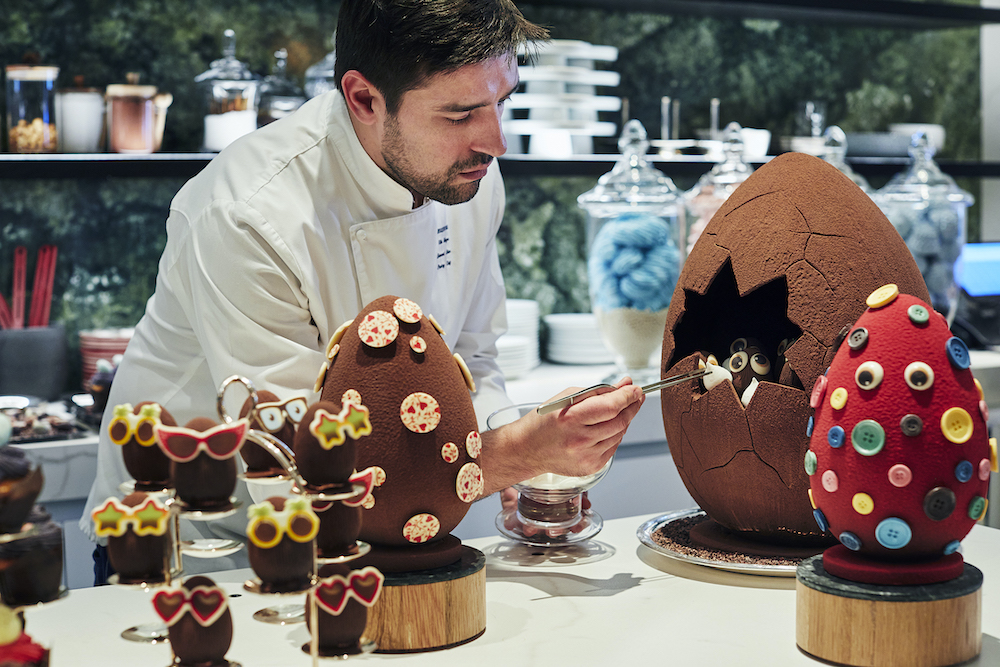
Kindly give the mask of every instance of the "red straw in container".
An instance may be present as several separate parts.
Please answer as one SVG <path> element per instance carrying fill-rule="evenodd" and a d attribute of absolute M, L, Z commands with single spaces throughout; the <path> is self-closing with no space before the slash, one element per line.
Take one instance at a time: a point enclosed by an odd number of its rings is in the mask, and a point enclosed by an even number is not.
<path fill-rule="evenodd" d="M 47 250 L 48 259 L 44 276 L 45 280 L 39 316 L 39 326 L 46 327 L 49 325 L 54 284 L 54 280 L 58 250 L 56 246 L 53 245 L 43 246 L 43 250 Z"/>
<path fill-rule="evenodd" d="M 11 310 L 5 298 L 0 293 L 0 328 L 9 329 L 13 327 L 13 318 Z"/>
<path fill-rule="evenodd" d="M 13 317 L 12 328 L 17 329 L 23 328 L 24 324 L 24 316 L 27 250 L 24 246 L 15 247 L 14 260 L 13 289 L 12 302 L 12 313 Z"/>

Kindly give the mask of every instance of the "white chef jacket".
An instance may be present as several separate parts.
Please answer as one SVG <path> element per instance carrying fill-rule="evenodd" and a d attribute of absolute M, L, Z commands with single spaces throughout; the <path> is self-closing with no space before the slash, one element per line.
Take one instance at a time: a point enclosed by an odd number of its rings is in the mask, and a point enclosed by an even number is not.
<path fill-rule="evenodd" d="M 310 402 L 319 398 L 312 390 L 332 334 L 373 299 L 391 294 L 411 299 L 440 323 L 448 346 L 464 358 L 478 387 L 472 398 L 481 426 L 491 411 L 510 404 L 496 360 L 496 339 L 506 328 L 504 287 L 495 242 L 505 203 L 503 182 L 494 162 L 472 201 L 452 206 L 429 200 L 414 210 L 412 193 L 385 174 L 365 152 L 352 126 L 344 99 L 336 90 L 312 99 L 293 114 L 234 142 L 182 188 L 172 201 L 167 222 L 167 242 L 160 261 L 155 291 L 115 374 L 104 422 L 115 404 L 157 401 L 182 425 L 198 415 L 218 419 L 216 393 L 224 378 L 238 374 L 284 398 L 304 394 Z M 120 450 L 101 429 L 96 479 L 80 527 L 94 540 L 90 511 L 110 496 L 120 496 L 119 485 L 129 479 Z M 246 391 L 233 388 L 240 402 Z"/>

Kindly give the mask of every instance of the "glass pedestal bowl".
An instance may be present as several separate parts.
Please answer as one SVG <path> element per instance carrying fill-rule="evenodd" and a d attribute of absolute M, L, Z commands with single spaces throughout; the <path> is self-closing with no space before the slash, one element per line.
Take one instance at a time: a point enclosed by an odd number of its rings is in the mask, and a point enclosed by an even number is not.
<path fill-rule="evenodd" d="M 597 535 L 603 527 L 603 520 L 599 514 L 583 507 L 583 494 L 595 485 L 609 471 L 613 458 L 600 470 L 590 475 L 579 477 L 571 477 L 547 472 L 512 486 L 518 493 L 516 508 L 504 508 L 496 517 L 496 527 L 503 536 L 515 541 L 534 546 L 561 546 L 583 542 Z M 526 415 L 536 408 L 538 404 L 530 403 L 510 406 L 496 411 L 487 418 L 487 429 L 494 430 Z"/>

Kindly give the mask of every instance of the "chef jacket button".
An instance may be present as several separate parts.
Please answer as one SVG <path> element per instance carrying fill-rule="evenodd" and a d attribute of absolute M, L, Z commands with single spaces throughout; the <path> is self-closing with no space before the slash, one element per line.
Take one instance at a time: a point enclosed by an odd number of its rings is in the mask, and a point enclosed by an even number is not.
<path fill-rule="evenodd" d="M 810 398 L 810 407 L 815 408 L 819 407 L 824 395 L 828 382 L 828 378 L 824 375 L 818 377 L 811 393 Z"/>
<path fill-rule="evenodd" d="M 807 437 L 811 437 L 814 427 L 814 416 L 811 415 L 808 420 L 807 424 L 806 433 Z"/>
<path fill-rule="evenodd" d="M 852 445 L 857 452 L 865 456 L 873 456 L 883 449 L 885 442 L 885 433 L 879 423 L 873 420 L 868 419 L 860 421 L 853 429 L 851 436 Z"/>
<path fill-rule="evenodd" d="M 979 468 L 979 479 L 982 481 L 988 481 L 991 470 L 990 461 L 986 457 L 980 461 Z"/>
<path fill-rule="evenodd" d="M 910 413 L 901 418 L 900 427 L 903 434 L 910 437 L 914 437 L 920 435 L 923 425 L 922 420 L 918 415 Z"/>
<path fill-rule="evenodd" d="M 833 409 L 838 410 L 843 409 L 846 404 L 848 397 L 848 391 L 843 387 L 839 387 L 833 391 L 830 398 L 830 404 Z"/>
<path fill-rule="evenodd" d="M 964 370 L 969 368 L 971 363 L 970 354 L 966 345 L 962 339 L 952 336 L 946 343 L 946 349 L 949 360 L 954 367 Z"/>
<path fill-rule="evenodd" d="M 857 551 L 861 549 L 862 543 L 859 537 L 853 533 L 848 531 L 845 531 L 840 534 L 838 539 L 844 546 L 853 551 Z"/>
<path fill-rule="evenodd" d="M 815 454 L 812 450 L 807 450 L 804 461 L 805 470 L 809 476 L 814 475 L 817 469 L 817 458 Z"/>
<path fill-rule="evenodd" d="M 821 531 L 825 532 L 829 530 L 829 524 L 823 512 L 816 508 L 813 512 L 814 519 L 815 519 Z"/>
<path fill-rule="evenodd" d="M 976 521 L 979 521 L 985 513 L 988 504 L 987 499 L 977 495 L 970 502 L 968 508 L 968 517 Z"/>
<path fill-rule="evenodd" d="M 912 304 L 907 310 L 907 314 L 911 322 L 917 325 L 926 324 L 929 320 L 930 314 L 927 308 L 919 304 Z"/>
<path fill-rule="evenodd" d="M 827 436 L 828 443 L 834 448 L 838 448 L 843 445 L 845 438 L 845 431 L 841 426 L 835 425 L 829 429 Z"/>
<path fill-rule="evenodd" d="M 821 477 L 822 484 L 825 490 L 831 493 L 836 492 L 839 486 L 839 480 L 837 474 L 832 470 L 826 470 Z"/>
<path fill-rule="evenodd" d="M 899 488 L 902 488 L 908 485 L 912 480 L 912 472 L 909 467 L 903 464 L 896 464 L 891 467 L 888 472 L 888 477 L 891 484 Z"/>
<path fill-rule="evenodd" d="M 361 242 L 364 242 L 367 238 L 367 232 L 364 230 L 359 230 L 356 234 L 356 239 Z"/>
<path fill-rule="evenodd" d="M 873 291 L 866 299 L 866 304 L 869 308 L 876 309 L 887 305 L 891 303 L 898 297 L 899 293 L 897 285 L 893 284 L 887 284 Z"/>
<path fill-rule="evenodd" d="M 955 469 L 955 476 L 958 481 L 964 483 L 969 481 L 972 477 L 974 473 L 974 466 L 969 460 L 961 460 Z"/>
<path fill-rule="evenodd" d="M 969 440 L 973 433 L 974 425 L 971 416 L 963 408 L 957 407 L 951 407 L 942 414 L 941 421 L 941 430 L 946 439 L 956 444 L 962 444 Z"/>
<path fill-rule="evenodd" d="M 848 337 L 848 344 L 850 349 L 856 351 L 865 347 L 868 341 L 869 333 L 864 327 L 858 327 L 851 331 Z"/>
<path fill-rule="evenodd" d="M 933 521 L 940 521 L 949 517 L 955 509 L 956 503 L 956 497 L 953 491 L 945 487 L 939 486 L 931 489 L 924 497 L 923 506 L 924 512 L 927 517 Z"/>
<path fill-rule="evenodd" d="M 909 526 L 904 520 L 894 517 L 890 517 L 880 522 L 877 526 L 875 532 L 876 539 L 881 545 L 889 549 L 899 549 L 907 545 L 910 541 L 912 536 L 912 532 Z"/>
<path fill-rule="evenodd" d="M 856 493 L 852 498 L 852 507 L 858 514 L 865 515 L 871 514 L 874 509 L 874 502 L 871 496 L 865 493 Z"/>
<path fill-rule="evenodd" d="M 944 555 L 950 555 L 956 552 L 960 547 L 960 542 L 957 540 L 953 540 L 946 544 L 943 550 Z"/>

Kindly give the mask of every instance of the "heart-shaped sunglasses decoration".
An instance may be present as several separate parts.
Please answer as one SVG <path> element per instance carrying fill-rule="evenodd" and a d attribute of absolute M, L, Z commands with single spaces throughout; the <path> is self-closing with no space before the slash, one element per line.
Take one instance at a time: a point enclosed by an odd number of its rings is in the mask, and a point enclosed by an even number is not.
<path fill-rule="evenodd" d="M 339 615 L 352 597 L 366 607 L 370 607 L 375 604 L 380 594 L 385 577 L 379 570 L 371 566 L 367 566 L 359 570 L 351 572 L 348 576 L 336 575 L 322 579 L 315 589 L 315 593 L 318 606 L 333 615 Z"/>
<path fill-rule="evenodd" d="M 183 588 L 175 588 L 160 590 L 153 597 L 154 610 L 168 626 L 172 626 L 182 617 L 185 612 L 190 612 L 198 624 L 204 627 L 210 626 L 221 617 L 228 607 L 227 595 L 222 588 L 215 586 L 198 586 L 188 591 Z"/>

